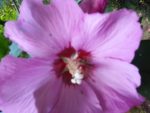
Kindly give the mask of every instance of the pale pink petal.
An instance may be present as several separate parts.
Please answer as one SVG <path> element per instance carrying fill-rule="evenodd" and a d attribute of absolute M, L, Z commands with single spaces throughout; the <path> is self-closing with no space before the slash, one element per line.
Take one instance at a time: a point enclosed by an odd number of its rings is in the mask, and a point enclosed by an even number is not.
<path fill-rule="evenodd" d="M 104 59 L 100 59 L 102 60 L 96 63 L 97 67 L 91 74 L 91 78 L 88 79 L 88 82 L 95 92 L 95 93 L 99 99 L 101 106 L 103 109 L 103 113 L 124 113 L 126 112 L 133 107 L 141 104 L 144 100 L 138 93 L 136 88 L 140 85 L 140 76 L 137 68 L 132 65 L 122 61 L 106 58 Z"/>
<path fill-rule="evenodd" d="M 16 103 L 9 104 L 7 105 L 8 104 L 4 105 L 0 105 L 0 109 L 2 112 L 3 113 L 38 113 L 37 109 L 35 105 L 35 100 L 33 96 L 34 95 L 30 95 L 26 96 L 26 98 L 21 100 L 20 102 Z"/>
<path fill-rule="evenodd" d="M 54 108 L 50 113 L 102 113 L 102 107 L 101 109 L 100 104 L 97 98 L 95 93 L 93 91 L 88 85 L 87 83 L 83 82 L 82 85 L 78 86 L 69 86 L 63 85 L 63 87 L 61 91 L 61 94 Z"/>
<path fill-rule="evenodd" d="M 41 57 L 50 55 L 60 51 L 61 50 L 65 47 L 69 46 L 69 41 L 70 43 L 71 39 L 78 30 L 79 24 L 83 14 L 82 10 L 80 8 L 77 3 L 73 0 L 64 0 L 66 1 L 58 0 L 52 0 L 50 4 L 48 5 L 44 5 L 42 1 L 44 0 L 24 0 L 21 6 L 20 12 L 21 10 L 21 12 L 17 21 L 15 22 L 7 22 L 5 26 L 5 35 L 11 39 L 13 41 L 19 44 L 20 47 L 31 55 Z"/>
<path fill-rule="evenodd" d="M 40 113 L 36 111 L 46 110 L 46 108 L 52 107 L 56 99 L 54 97 L 53 99 L 45 95 L 45 98 L 51 99 L 49 106 L 42 107 L 43 103 L 47 104 L 46 103 L 46 99 L 45 100 L 41 100 L 42 95 L 46 93 L 46 92 L 44 91 L 52 92 L 52 89 L 54 93 L 48 96 L 59 94 L 58 92 L 60 87 L 60 83 L 59 79 L 55 85 L 57 79 L 53 71 L 52 72 L 51 62 L 45 60 L 32 58 L 28 59 L 16 58 L 10 56 L 6 56 L 1 62 L 0 67 L 0 109 L 5 113 Z M 46 87 L 45 84 L 49 84 Z M 54 89 L 54 85 L 56 89 Z M 43 89 L 40 88 L 43 87 Z M 46 89 L 50 88 L 49 89 L 49 90 Z M 47 93 L 47 94 L 51 94 L 49 93 Z M 47 113 L 49 112 L 44 112 Z"/>
<path fill-rule="evenodd" d="M 80 6 L 84 12 L 91 13 L 93 13 L 98 12 L 103 13 L 107 5 L 107 2 L 109 1 L 105 0 L 82 0 L 82 3 L 81 1 Z"/>
<path fill-rule="evenodd" d="M 134 55 L 135 52 L 139 45 L 141 39 L 142 33 L 141 26 L 140 28 L 140 23 L 138 23 L 138 17 L 136 13 L 130 10 L 122 9 L 123 10 L 116 11 L 112 13 L 103 14 L 99 14 L 85 15 L 85 20 L 84 18 L 85 24 L 83 30 L 79 37 L 73 40 L 72 43 L 73 46 L 78 49 L 82 48 L 83 49 L 88 51 L 92 53 L 93 57 L 96 57 L 94 58 L 99 59 L 103 57 L 109 57 L 122 60 L 129 62 L 133 59 Z"/>

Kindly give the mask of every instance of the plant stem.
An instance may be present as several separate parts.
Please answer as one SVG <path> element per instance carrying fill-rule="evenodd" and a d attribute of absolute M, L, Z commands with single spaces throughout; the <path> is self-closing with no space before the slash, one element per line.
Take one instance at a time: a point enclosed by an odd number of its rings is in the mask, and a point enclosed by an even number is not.
<path fill-rule="evenodd" d="M 12 0 L 12 2 L 13 2 L 18 13 L 21 12 L 19 10 L 19 6 L 17 4 L 16 0 Z"/>

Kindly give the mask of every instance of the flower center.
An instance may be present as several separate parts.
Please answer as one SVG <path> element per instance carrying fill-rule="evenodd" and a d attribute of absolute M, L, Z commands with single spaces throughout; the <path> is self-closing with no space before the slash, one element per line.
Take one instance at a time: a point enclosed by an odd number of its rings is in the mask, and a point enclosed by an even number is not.
<path fill-rule="evenodd" d="M 58 58 L 54 63 L 54 68 L 56 73 L 58 77 L 62 77 L 64 82 L 67 84 L 71 85 L 72 84 L 76 85 L 80 85 L 84 79 L 86 79 L 88 75 L 88 71 L 91 66 L 90 63 L 90 53 L 82 50 L 76 51 L 71 47 L 69 48 L 67 48 L 63 50 L 63 51 L 58 54 Z"/>
<path fill-rule="evenodd" d="M 72 58 L 68 58 L 64 57 L 63 60 L 65 64 L 66 62 L 66 65 L 65 70 L 69 72 L 72 76 L 71 83 L 76 84 L 81 84 L 82 80 L 84 77 L 82 70 L 81 63 L 77 58 L 78 58 L 78 53 L 75 54 L 70 57 Z"/>

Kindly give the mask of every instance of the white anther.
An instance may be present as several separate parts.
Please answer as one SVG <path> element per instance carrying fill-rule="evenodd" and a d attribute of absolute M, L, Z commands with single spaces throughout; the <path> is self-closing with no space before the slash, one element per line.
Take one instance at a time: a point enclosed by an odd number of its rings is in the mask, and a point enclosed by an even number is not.
<path fill-rule="evenodd" d="M 73 76 L 75 79 L 83 79 L 84 77 L 83 73 L 82 75 L 81 73 L 78 69 Z"/>
<path fill-rule="evenodd" d="M 82 75 L 81 73 L 78 69 L 74 75 L 72 75 L 71 83 L 80 85 L 82 82 L 82 80 L 84 77 L 83 73 Z"/>
<path fill-rule="evenodd" d="M 76 80 L 76 82 L 79 86 L 82 82 L 81 78 L 80 80 Z"/>
<path fill-rule="evenodd" d="M 76 79 L 72 78 L 71 81 L 71 83 L 80 85 L 82 83 L 82 79 Z"/>
<path fill-rule="evenodd" d="M 76 79 L 72 78 L 71 81 L 71 83 L 76 84 Z"/>

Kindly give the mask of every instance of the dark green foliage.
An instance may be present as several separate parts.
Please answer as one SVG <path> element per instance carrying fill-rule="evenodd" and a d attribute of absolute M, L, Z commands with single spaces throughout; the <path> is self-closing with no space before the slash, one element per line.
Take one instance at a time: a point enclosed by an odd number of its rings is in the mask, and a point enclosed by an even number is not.
<path fill-rule="evenodd" d="M 106 11 L 109 11 L 107 12 L 114 10 L 115 9 L 126 8 L 135 10 L 140 13 L 142 14 L 142 16 L 146 18 L 146 17 L 150 19 L 150 0 L 108 0 L 109 2 L 109 4 Z"/>
<path fill-rule="evenodd" d="M 140 70 L 140 72 L 142 76 L 142 86 L 140 88 L 140 92 L 145 96 L 150 99 L 150 81 L 149 83 L 150 79 L 150 50 L 149 52 L 150 48 L 150 40 L 145 40 L 147 41 L 142 41 L 140 47 L 136 53 L 135 59 L 133 60 L 133 64 L 135 64 Z"/>
<path fill-rule="evenodd" d="M 1 28 L 0 35 L 0 58 L 1 58 L 8 53 L 9 49 L 9 47 L 8 47 L 10 43 L 3 35 L 3 27 L 4 26 L 0 25 L 0 30 Z"/>

